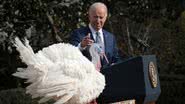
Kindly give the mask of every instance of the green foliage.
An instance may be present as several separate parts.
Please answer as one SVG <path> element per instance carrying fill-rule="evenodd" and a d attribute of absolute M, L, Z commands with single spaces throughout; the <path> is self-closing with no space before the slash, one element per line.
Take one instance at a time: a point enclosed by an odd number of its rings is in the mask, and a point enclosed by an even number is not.
<path fill-rule="evenodd" d="M 38 103 L 39 99 L 32 99 L 30 95 L 28 94 L 26 94 L 25 89 L 19 88 L 15 88 L 17 89 L 12 89 L 0 91 L 0 104 L 40 104 Z M 53 101 L 50 101 L 46 103 L 42 103 L 45 104 L 53 104 Z"/>
<path fill-rule="evenodd" d="M 109 17 L 106 23 L 105 28 L 111 32 L 113 32 L 116 36 L 119 48 L 124 56 L 132 56 L 150 54 L 155 54 L 157 57 L 160 74 L 168 74 L 172 75 L 176 74 L 180 75 L 185 74 L 185 56 L 184 51 L 185 53 L 185 13 L 184 8 L 182 4 L 182 0 L 157 0 L 110 0 L 99 0 L 103 2 L 108 6 L 109 12 Z M 12 46 L 12 41 L 16 35 L 21 38 L 27 37 L 29 41 L 35 52 L 46 46 L 59 42 L 67 42 L 71 31 L 79 27 L 88 25 L 87 10 L 89 5 L 98 0 L 95 0 L 1 0 L 0 5 L 0 75 L 0 83 L 1 81 L 0 89 L 6 89 L 14 87 L 25 87 L 22 80 L 18 80 L 10 75 L 15 72 L 16 68 L 20 66 L 26 66 L 20 61 L 18 53 L 14 50 L 16 49 Z M 165 79 L 160 79 L 162 80 L 162 94 L 161 101 L 167 103 L 168 98 L 163 98 L 168 95 L 172 96 L 176 91 L 173 86 L 180 83 L 173 82 L 172 84 L 169 84 L 169 81 L 163 81 Z M 175 103 L 175 100 L 170 100 L 168 103 L 171 102 Z M 184 89 L 181 87 L 175 86 L 179 89 Z M 182 81 L 181 85 L 184 85 L 184 82 Z M 168 87 L 168 91 L 164 88 Z M 176 79 L 172 80 L 176 82 Z M 179 100 L 178 98 L 175 99 Z M 162 100 L 165 99 L 166 101 Z"/>
<path fill-rule="evenodd" d="M 179 23 L 180 22 L 179 24 L 181 29 L 182 29 L 183 32 L 185 32 L 185 11 L 183 11 L 181 15 L 180 19 Z"/>
<path fill-rule="evenodd" d="M 161 87 L 161 94 L 158 101 L 157 100 L 157 104 L 183 104 L 184 102 L 185 95 L 184 97 L 185 90 L 184 87 L 185 83 L 184 76 L 179 75 L 175 76 L 171 75 L 173 76 L 168 75 L 166 76 L 162 76 L 160 77 L 161 83 L 160 81 Z"/>
<path fill-rule="evenodd" d="M 77 28 L 79 18 L 73 18 L 76 17 L 80 17 L 77 15 L 81 15 L 81 14 L 77 12 L 72 12 L 79 9 L 82 6 L 74 6 L 77 5 L 83 5 L 83 3 L 76 2 L 79 0 L 70 0 L 72 1 L 64 0 L 56 0 L 52 1 L 48 0 L 3 0 L 0 4 L 0 60 L 0 74 L 1 78 L 0 82 L 2 82 L 0 88 L 3 89 L 19 86 L 21 85 L 19 81 L 14 78 L 13 79 L 11 73 L 15 72 L 16 68 L 20 66 L 24 66 L 24 64 L 20 62 L 19 55 L 15 50 L 14 46 L 12 46 L 12 43 L 15 36 L 17 36 L 21 38 L 27 37 L 29 40 L 31 45 L 35 51 L 37 51 L 42 48 L 51 44 L 59 42 L 67 42 L 67 39 L 72 28 Z M 69 11 L 72 9 L 73 11 Z M 16 83 L 12 83 L 12 81 L 14 82 Z M 83 10 L 82 7 L 81 10 Z"/>

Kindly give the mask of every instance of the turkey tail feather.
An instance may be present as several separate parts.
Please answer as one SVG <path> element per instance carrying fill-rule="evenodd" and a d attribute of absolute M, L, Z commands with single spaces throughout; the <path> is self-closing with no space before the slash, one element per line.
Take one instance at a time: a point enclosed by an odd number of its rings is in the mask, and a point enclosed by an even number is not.
<path fill-rule="evenodd" d="M 36 53 L 35 54 L 27 39 L 24 39 L 24 43 L 22 43 L 20 39 L 16 37 L 14 43 L 15 46 L 17 50 L 20 54 L 20 57 L 25 64 L 27 64 L 27 68 L 18 68 L 17 73 L 16 71 L 13 75 L 17 77 L 27 79 L 27 83 L 30 83 L 30 85 L 26 87 L 26 93 L 32 94 L 32 98 L 41 98 L 39 102 L 40 103 L 42 103 L 52 99 L 56 100 L 55 104 L 64 104 L 62 103 L 71 104 L 84 104 L 89 102 L 98 97 L 101 92 L 103 91 L 105 84 L 105 79 L 103 75 L 95 69 L 93 63 L 89 61 L 86 57 L 84 57 L 78 48 L 69 44 L 63 43 L 54 44 L 50 46 L 44 48 Z"/>
<path fill-rule="evenodd" d="M 20 56 L 23 61 L 24 62 L 28 65 L 32 64 L 32 65 L 37 63 L 35 56 L 35 55 L 32 49 L 29 45 L 29 43 L 27 39 L 25 39 L 25 41 L 26 45 L 23 44 L 18 37 L 16 37 L 14 42 L 14 46 L 15 45 L 17 50 L 20 54 Z"/>

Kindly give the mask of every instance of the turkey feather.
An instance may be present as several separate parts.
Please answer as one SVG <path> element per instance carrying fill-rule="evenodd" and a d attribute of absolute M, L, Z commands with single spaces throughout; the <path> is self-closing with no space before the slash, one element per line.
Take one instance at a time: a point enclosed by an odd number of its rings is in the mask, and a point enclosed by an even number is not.
<path fill-rule="evenodd" d="M 35 54 L 33 50 L 29 44 L 29 40 L 25 39 L 23 44 L 19 38 L 15 38 L 15 40 L 14 44 L 17 50 L 20 54 L 20 57 L 25 64 L 27 64 L 27 68 L 18 68 L 17 71 L 13 75 L 20 78 L 27 79 L 26 83 L 30 83 L 28 87 L 27 85 L 26 92 L 32 95 L 32 98 L 37 98 L 37 97 L 41 98 L 39 102 L 40 103 L 46 102 L 47 101 L 51 99 L 55 99 L 56 100 L 55 104 L 85 104 L 89 102 L 98 97 L 103 90 L 105 86 L 105 79 L 103 75 L 99 72 L 96 69 L 94 64 L 85 57 L 82 54 L 78 48 L 67 43 L 62 43 L 54 44 L 44 48 L 36 53 Z"/>

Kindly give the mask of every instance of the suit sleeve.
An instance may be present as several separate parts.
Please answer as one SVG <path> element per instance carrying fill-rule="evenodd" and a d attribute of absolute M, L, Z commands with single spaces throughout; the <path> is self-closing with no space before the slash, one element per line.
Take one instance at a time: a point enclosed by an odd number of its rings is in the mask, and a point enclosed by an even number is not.
<path fill-rule="evenodd" d="M 73 31 L 71 34 L 70 39 L 70 44 L 75 45 L 73 46 L 78 46 L 81 41 L 83 37 L 84 36 L 77 31 Z M 85 57 L 87 57 L 91 62 L 92 59 L 91 54 L 90 56 L 89 49 L 91 47 L 86 47 L 85 49 L 81 50 L 80 50 Z"/>
<path fill-rule="evenodd" d="M 113 35 L 113 52 L 112 63 L 115 63 L 121 60 L 120 56 L 118 51 L 117 44 L 115 37 Z"/>
<path fill-rule="evenodd" d="M 73 31 L 70 36 L 70 44 L 71 44 L 75 46 L 79 46 L 77 45 L 81 42 L 81 38 L 80 35 L 78 31 Z"/>

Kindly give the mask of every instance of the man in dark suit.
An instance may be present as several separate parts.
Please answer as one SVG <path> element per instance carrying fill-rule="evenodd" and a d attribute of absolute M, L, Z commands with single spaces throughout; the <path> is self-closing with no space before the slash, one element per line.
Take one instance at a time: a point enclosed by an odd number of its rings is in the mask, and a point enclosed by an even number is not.
<path fill-rule="evenodd" d="M 107 57 L 109 64 L 111 64 L 117 62 L 119 57 L 118 56 L 118 52 L 116 44 L 116 41 L 113 34 L 103 29 L 104 24 L 107 18 L 108 11 L 106 5 L 102 3 L 98 2 L 91 5 L 88 12 L 89 24 L 87 27 L 80 28 L 72 32 L 71 37 L 71 41 L 70 39 L 71 44 L 75 45 L 75 46 L 79 47 L 79 48 L 82 52 L 90 45 L 95 42 L 96 43 L 97 41 L 97 43 L 101 44 L 101 47 Z M 104 57 L 101 62 L 102 66 L 106 65 L 108 64 Z M 100 37 L 98 38 L 97 39 L 97 36 Z M 99 38 L 99 40 L 99 43 L 98 41 Z"/>

